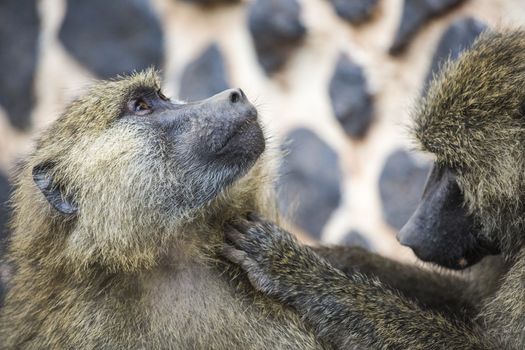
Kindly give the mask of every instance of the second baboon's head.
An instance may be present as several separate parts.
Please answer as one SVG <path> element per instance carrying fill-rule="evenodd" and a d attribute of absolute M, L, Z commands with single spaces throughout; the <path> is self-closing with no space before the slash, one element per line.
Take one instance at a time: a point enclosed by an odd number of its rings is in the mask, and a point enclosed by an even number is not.
<path fill-rule="evenodd" d="M 508 32 L 483 34 L 469 51 L 465 52 L 458 60 L 445 66 L 414 113 L 414 133 L 421 148 L 435 156 L 435 164 L 428 181 L 419 207 L 400 233 L 399 238 L 402 243 L 411 247 L 420 258 L 453 268 L 463 268 L 475 263 L 485 255 L 501 252 L 508 256 L 524 245 L 525 230 L 525 31 Z"/>
<path fill-rule="evenodd" d="M 164 246 L 177 226 L 189 220 L 194 212 L 214 199 L 230 185 L 249 171 L 265 149 L 265 142 L 255 109 L 240 88 L 227 90 L 203 101 L 184 103 L 167 99 L 161 91 L 157 74 L 151 70 L 142 73 L 94 84 L 85 95 L 72 103 L 65 112 L 41 137 L 20 178 L 21 183 L 15 202 L 20 204 L 19 225 L 33 226 L 32 218 L 50 218 L 38 224 L 59 227 L 62 233 L 66 227 L 67 236 L 58 237 L 61 247 L 60 252 L 85 264 L 96 262 L 103 265 L 134 268 L 139 263 L 151 263 L 156 257 L 159 248 Z M 31 210 L 23 208 L 29 201 Z"/>

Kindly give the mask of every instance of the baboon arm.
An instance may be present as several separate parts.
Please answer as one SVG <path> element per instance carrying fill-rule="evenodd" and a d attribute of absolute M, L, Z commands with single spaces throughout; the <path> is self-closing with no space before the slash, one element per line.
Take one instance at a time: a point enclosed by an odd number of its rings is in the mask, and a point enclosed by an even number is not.
<path fill-rule="evenodd" d="M 251 221 L 241 220 L 228 230 L 224 253 L 229 259 L 241 266 L 256 289 L 271 296 L 292 307 L 315 329 L 319 338 L 332 344 L 339 349 L 345 349 L 356 343 L 374 348 L 391 349 L 489 349 L 496 348 L 479 332 L 465 323 L 458 320 L 454 322 L 437 312 L 426 310 L 376 279 L 357 273 L 348 276 L 334 267 L 308 247 L 302 246 L 287 232 L 275 225 L 260 219 L 251 219 Z"/>
<path fill-rule="evenodd" d="M 488 299 L 481 313 L 481 317 L 487 326 L 487 330 L 494 338 L 501 339 L 504 343 L 503 349 L 525 349 L 525 248 L 522 248 L 520 252 L 515 257 L 513 265 L 503 279 L 503 283 L 492 299 Z"/>
<path fill-rule="evenodd" d="M 418 305 L 387 288 L 380 282 L 357 274 L 350 278 L 325 264 L 319 271 L 316 279 L 310 277 L 309 282 L 296 285 L 287 292 L 277 294 L 281 301 L 293 307 L 315 330 L 318 337 L 333 344 L 337 349 L 345 349 L 355 342 L 374 348 L 397 349 L 486 349 L 498 348 L 482 338 L 482 333 L 459 322 L 455 323 L 438 313 L 422 309 Z"/>
<path fill-rule="evenodd" d="M 477 290 L 476 285 L 469 280 L 455 276 L 442 274 L 415 266 L 404 264 L 368 251 L 359 247 L 335 246 L 333 247 L 311 247 L 315 252 L 326 260 L 333 266 L 343 272 L 348 276 L 358 273 L 367 277 L 378 279 L 385 286 L 396 291 L 426 309 L 441 312 L 454 317 L 462 317 L 469 318 L 476 314 L 481 301 L 482 295 Z"/>

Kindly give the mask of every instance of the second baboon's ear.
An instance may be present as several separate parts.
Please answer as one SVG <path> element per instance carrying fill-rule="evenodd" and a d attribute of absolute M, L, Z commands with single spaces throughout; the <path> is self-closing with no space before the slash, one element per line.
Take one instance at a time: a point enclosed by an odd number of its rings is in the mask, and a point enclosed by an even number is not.
<path fill-rule="evenodd" d="M 63 214 L 70 215 L 74 214 L 78 211 L 78 207 L 71 198 L 67 198 L 63 192 L 63 188 L 58 184 L 54 183 L 53 176 L 51 171 L 52 167 L 50 164 L 44 163 L 45 164 L 40 164 L 34 167 L 32 171 L 33 179 L 35 183 L 50 204 L 58 211 Z"/>

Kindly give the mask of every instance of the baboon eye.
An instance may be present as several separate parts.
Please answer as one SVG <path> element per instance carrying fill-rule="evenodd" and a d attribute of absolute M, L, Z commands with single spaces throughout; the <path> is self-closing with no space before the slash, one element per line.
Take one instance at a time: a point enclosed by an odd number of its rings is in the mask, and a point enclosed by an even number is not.
<path fill-rule="evenodd" d="M 159 90 L 157 93 L 157 94 L 159 97 L 161 99 L 165 101 L 169 101 L 169 98 L 167 97 Z"/>
<path fill-rule="evenodd" d="M 142 98 L 132 99 L 128 104 L 128 107 L 130 111 L 138 115 L 145 115 L 151 113 L 152 110 L 150 105 Z"/>

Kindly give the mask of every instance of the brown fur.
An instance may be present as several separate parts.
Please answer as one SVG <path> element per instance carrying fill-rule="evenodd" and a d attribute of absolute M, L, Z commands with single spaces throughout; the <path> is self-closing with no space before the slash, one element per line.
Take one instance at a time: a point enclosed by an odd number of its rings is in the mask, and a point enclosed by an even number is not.
<path fill-rule="evenodd" d="M 255 287 L 291 306 L 310 324 L 315 327 L 319 338 L 329 341 L 338 348 L 346 349 L 351 341 L 379 349 L 525 349 L 525 45 L 525 30 L 484 33 L 473 46 L 456 61 L 446 65 L 442 73 L 429 89 L 428 96 L 419 103 L 414 114 L 414 133 L 423 150 L 434 154 L 439 165 L 447 166 L 457 174 L 457 181 L 463 193 L 466 206 L 482 228 L 481 235 L 502 252 L 500 257 L 486 259 L 472 269 L 478 272 L 464 272 L 455 276 L 402 265 L 381 257 L 353 249 L 312 249 L 302 246 L 285 231 L 268 221 L 253 215 L 247 220 L 240 219 L 232 230 L 227 233 L 229 240 L 225 247 L 225 254 L 244 269 Z"/>
<path fill-rule="evenodd" d="M 36 149 L 21 166 L 13 199 L 14 215 L 12 226 L 13 233 L 7 260 L 15 269 L 0 317 L 0 349 L 319 349 L 324 348 L 294 313 L 254 291 L 236 268 L 219 257 L 225 220 L 250 210 L 261 211 L 277 220 L 272 191 L 272 150 L 265 152 L 248 173 L 212 200 L 199 208 L 180 210 L 175 203 L 169 209 L 162 206 L 173 185 L 180 181 L 179 170 L 166 167 L 166 151 L 163 141 L 139 124 L 122 124 L 117 120 L 123 104 L 133 91 L 145 88 L 159 90 L 159 81 L 155 72 L 149 71 L 110 81 L 97 83 L 81 98 L 72 103 L 65 112 L 38 140 Z M 55 180 L 64 186 L 65 195 L 73 195 L 80 209 L 76 216 L 64 216 L 51 207 L 33 181 L 31 173 L 35 165 L 51 162 Z"/>
<path fill-rule="evenodd" d="M 466 203 L 484 227 L 486 235 L 500 244 L 505 256 L 515 255 L 525 243 L 525 234 L 517 232 L 523 232 L 525 188 L 525 159 L 523 155 L 525 142 L 525 35 L 523 31 L 499 33 L 484 33 L 472 49 L 464 53 L 456 62 L 448 63 L 441 74 L 431 86 L 425 99 L 418 104 L 414 114 L 414 133 L 422 150 L 435 154 L 438 163 L 450 166 L 457 172 L 457 179 L 466 198 Z"/>

